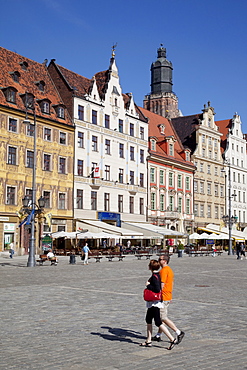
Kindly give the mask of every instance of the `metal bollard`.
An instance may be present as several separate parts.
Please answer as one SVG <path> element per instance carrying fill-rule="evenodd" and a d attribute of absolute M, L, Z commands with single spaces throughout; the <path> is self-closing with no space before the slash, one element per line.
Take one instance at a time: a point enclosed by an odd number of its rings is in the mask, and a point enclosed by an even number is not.
<path fill-rule="evenodd" d="M 70 255 L 69 263 L 71 264 L 75 264 L 76 262 L 76 256 L 73 254 Z"/>

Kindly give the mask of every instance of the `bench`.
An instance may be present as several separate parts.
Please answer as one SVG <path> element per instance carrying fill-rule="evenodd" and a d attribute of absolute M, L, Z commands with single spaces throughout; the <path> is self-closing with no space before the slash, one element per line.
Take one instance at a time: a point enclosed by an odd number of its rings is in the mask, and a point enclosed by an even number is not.
<path fill-rule="evenodd" d="M 35 261 L 38 262 L 40 266 L 43 265 L 44 262 L 49 261 L 51 262 L 51 265 L 57 265 L 58 262 L 56 257 L 48 258 L 47 259 L 47 255 L 40 255 L 38 260 Z"/>
<path fill-rule="evenodd" d="M 135 255 L 135 258 L 136 256 L 138 260 L 141 260 L 142 257 L 146 257 L 146 259 L 151 259 L 149 258 L 153 255 L 151 253 L 144 251 L 137 251 Z"/>
<path fill-rule="evenodd" d="M 88 257 L 88 259 L 94 258 L 95 260 L 95 262 L 100 262 L 103 257 L 104 256 L 100 255 L 97 251 L 97 253 L 93 252 L 91 252 Z M 81 260 L 84 260 L 84 256 L 83 257 L 82 255 Z"/>
<path fill-rule="evenodd" d="M 104 255 L 107 259 L 108 257 L 108 261 L 112 261 L 114 257 L 118 258 L 119 261 L 123 261 L 123 258 L 125 258 L 125 256 L 119 252 L 112 252 L 112 253 Z"/>

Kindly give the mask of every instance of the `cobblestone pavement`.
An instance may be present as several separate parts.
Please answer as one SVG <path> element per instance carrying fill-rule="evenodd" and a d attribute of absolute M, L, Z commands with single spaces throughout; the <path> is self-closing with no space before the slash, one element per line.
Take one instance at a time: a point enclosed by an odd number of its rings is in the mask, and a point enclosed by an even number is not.
<path fill-rule="evenodd" d="M 148 261 L 144 259 L 138 260 L 133 256 L 128 256 L 122 261 L 114 260 L 110 262 L 104 258 L 99 264 L 90 259 L 89 266 L 84 266 L 78 258 L 75 265 L 70 265 L 68 257 L 60 257 L 58 266 L 43 265 L 32 268 L 26 268 L 27 257 L 0 258 L 1 333 L 0 356 L 0 369 L 110 369 L 141 370 L 158 368 L 162 365 L 166 369 L 247 369 L 246 341 L 247 295 L 246 291 L 247 275 L 247 260 L 237 260 L 235 256 L 225 255 L 214 257 L 209 256 L 177 258 L 177 255 L 172 256 L 170 264 L 175 273 L 174 299 L 170 306 L 170 317 L 186 334 L 181 344 L 168 351 L 168 343 L 164 336 L 162 341 L 153 343 L 153 348 L 142 348 L 138 346 L 145 338 L 145 304 L 142 298 L 142 293 L 146 280 L 150 275 L 147 267 Z"/>

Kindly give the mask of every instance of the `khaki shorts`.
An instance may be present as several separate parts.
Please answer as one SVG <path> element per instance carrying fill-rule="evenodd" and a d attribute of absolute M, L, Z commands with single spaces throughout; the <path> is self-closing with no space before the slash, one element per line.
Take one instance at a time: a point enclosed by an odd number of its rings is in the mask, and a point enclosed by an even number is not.
<path fill-rule="evenodd" d="M 170 301 L 163 301 L 163 306 L 165 307 L 161 308 L 160 309 L 160 316 L 162 321 L 165 321 L 168 317 L 168 308 Z"/>

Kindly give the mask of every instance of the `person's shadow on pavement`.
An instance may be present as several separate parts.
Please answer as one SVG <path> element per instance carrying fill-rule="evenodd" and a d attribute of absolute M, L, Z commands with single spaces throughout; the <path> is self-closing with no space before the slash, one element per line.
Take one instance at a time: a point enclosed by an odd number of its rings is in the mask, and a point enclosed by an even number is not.
<path fill-rule="evenodd" d="M 139 342 L 137 342 L 131 339 L 131 338 L 140 339 L 144 339 L 145 337 L 141 335 L 141 333 L 130 330 L 126 330 L 121 328 L 113 328 L 104 326 L 100 327 L 103 329 L 107 329 L 108 330 L 108 334 L 91 332 L 92 335 L 97 335 L 103 338 L 104 339 L 114 341 L 118 341 L 127 342 L 135 344 L 139 344 Z"/>

